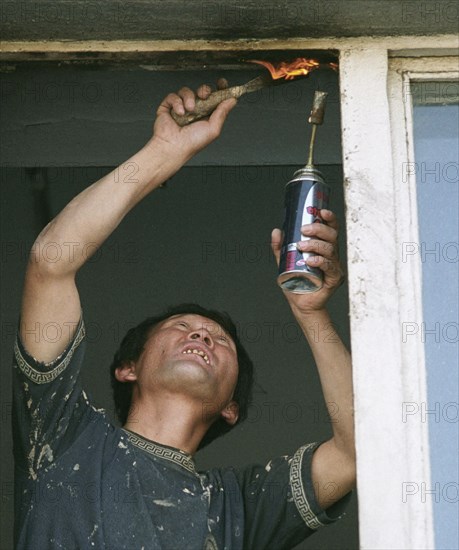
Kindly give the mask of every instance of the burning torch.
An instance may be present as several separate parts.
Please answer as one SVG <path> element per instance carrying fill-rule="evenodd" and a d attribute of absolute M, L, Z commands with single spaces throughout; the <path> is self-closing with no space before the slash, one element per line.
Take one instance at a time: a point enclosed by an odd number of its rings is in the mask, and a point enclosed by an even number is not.
<path fill-rule="evenodd" d="M 281 85 L 301 78 L 308 77 L 310 73 L 320 67 L 320 63 L 316 59 L 299 58 L 292 62 L 282 62 L 276 67 L 269 62 L 256 60 L 250 60 L 250 62 L 260 64 L 264 66 L 269 70 L 269 74 L 264 74 L 255 78 L 244 84 L 227 88 L 213 92 L 206 100 L 196 99 L 195 110 L 184 115 L 178 115 L 171 110 L 171 115 L 180 126 L 184 126 L 206 117 L 210 115 L 220 103 L 226 99 L 233 98 L 237 99 L 247 93 L 252 93 L 267 87 Z M 329 67 L 336 69 L 337 65 L 333 63 L 328 63 Z"/>

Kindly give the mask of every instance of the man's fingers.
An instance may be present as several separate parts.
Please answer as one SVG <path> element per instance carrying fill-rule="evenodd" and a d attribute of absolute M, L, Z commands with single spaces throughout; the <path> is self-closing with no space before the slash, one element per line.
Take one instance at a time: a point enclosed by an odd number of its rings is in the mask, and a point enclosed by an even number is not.
<path fill-rule="evenodd" d="M 187 87 L 183 87 L 183 88 L 179 90 L 178 95 L 182 98 L 185 109 L 190 112 L 194 110 L 195 106 L 195 94 L 191 89 Z"/>
<path fill-rule="evenodd" d="M 164 99 L 158 108 L 157 115 L 160 115 L 166 112 L 169 113 L 171 109 L 178 115 L 185 115 L 185 109 L 183 104 L 183 100 L 175 93 L 171 93 Z"/>
<path fill-rule="evenodd" d="M 212 93 L 212 89 L 209 85 L 205 84 L 204 84 L 200 86 L 197 91 L 197 95 L 199 98 L 204 100 L 205 99 Z"/>
<path fill-rule="evenodd" d="M 299 242 L 296 247 L 302 252 L 309 252 L 326 258 L 331 260 L 338 257 L 337 251 L 335 245 L 332 243 L 321 240 L 309 239 L 308 240 Z"/>
<path fill-rule="evenodd" d="M 327 242 L 332 243 L 336 243 L 338 239 L 338 233 L 337 229 L 331 226 L 320 223 L 313 223 L 308 225 L 302 226 L 301 231 L 302 234 L 307 237 L 320 239 Z"/>
<path fill-rule="evenodd" d="M 224 78 L 219 78 L 217 81 L 217 89 L 219 89 L 219 90 L 228 88 L 228 81 Z"/>
<path fill-rule="evenodd" d="M 337 231 L 338 231 L 339 227 L 338 221 L 336 215 L 331 211 L 327 209 L 321 209 L 321 215 L 324 221 L 326 221 L 329 227 L 331 227 Z"/>
<path fill-rule="evenodd" d="M 162 102 L 158 108 L 156 114 L 159 115 L 173 111 L 178 115 L 184 115 L 188 112 L 193 112 L 195 108 L 196 98 L 204 100 L 208 98 L 212 92 L 212 88 L 207 84 L 203 84 L 197 89 L 196 93 L 188 87 L 183 87 L 176 93 L 170 93 Z M 218 113 L 216 119 L 223 122 L 230 110 L 234 107 L 235 103 L 233 100 L 232 102 L 224 104 Z M 217 82 L 217 89 L 224 89 L 228 87 L 227 79 L 221 78 Z"/>
<path fill-rule="evenodd" d="M 277 263 L 277 265 L 279 265 L 280 255 L 283 239 L 283 235 L 281 230 L 277 228 L 276 228 L 272 231 L 271 238 L 271 247 Z"/>
<path fill-rule="evenodd" d="M 330 260 L 322 256 L 314 256 L 307 259 L 307 264 L 312 267 L 316 267 L 321 269 L 325 275 L 325 282 L 330 286 L 338 286 L 344 282 L 344 273 L 340 264 L 336 259 Z"/>
<path fill-rule="evenodd" d="M 271 239 L 271 244 L 272 246 L 276 251 L 280 251 L 282 245 L 283 237 L 282 232 L 280 229 L 276 228 L 272 230 Z"/>

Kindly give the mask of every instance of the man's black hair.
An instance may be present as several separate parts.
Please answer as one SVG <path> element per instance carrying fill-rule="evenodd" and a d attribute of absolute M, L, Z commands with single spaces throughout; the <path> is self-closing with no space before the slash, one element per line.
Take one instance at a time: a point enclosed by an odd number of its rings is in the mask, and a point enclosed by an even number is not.
<path fill-rule="evenodd" d="M 233 398 L 239 407 L 239 414 L 237 422 L 233 425 L 228 424 L 221 416 L 210 426 L 197 449 L 201 449 L 218 437 L 223 435 L 247 418 L 248 410 L 252 396 L 254 374 L 252 361 L 243 346 L 238 336 L 236 327 L 228 314 L 208 309 L 193 303 L 185 303 L 170 308 L 160 315 L 147 318 L 137 326 L 130 329 L 123 339 L 110 367 L 110 372 L 116 415 L 123 426 L 126 422 L 131 404 L 133 383 L 119 382 L 115 376 L 116 369 L 128 361 L 138 361 L 153 327 L 172 316 L 183 314 L 196 314 L 207 318 L 217 323 L 230 335 L 236 346 L 238 365 L 238 376 Z M 203 413 L 208 412 L 204 408 L 207 404 L 203 404 Z M 208 404 L 210 408 L 213 404 Z"/>

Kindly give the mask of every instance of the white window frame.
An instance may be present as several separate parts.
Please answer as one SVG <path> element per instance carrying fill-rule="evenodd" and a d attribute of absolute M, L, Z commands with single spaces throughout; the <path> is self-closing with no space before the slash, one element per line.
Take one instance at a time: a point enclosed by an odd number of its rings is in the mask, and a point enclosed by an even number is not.
<path fill-rule="evenodd" d="M 354 379 L 356 438 L 358 466 L 359 523 L 361 549 L 405 550 L 434 548 L 434 531 L 431 499 L 423 489 L 432 490 L 430 478 L 428 423 L 419 416 L 408 418 L 408 413 L 427 400 L 424 346 L 420 336 L 413 338 L 404 333 L 404 323 L 416 323 L 419 328 L 422 321 L 421 259 L 419 255 L 403 262 L 403 242 L 419 243 L 414 160 L 411 81 L 450 80 L 459 78 L 459 60 L 457 56 L 432 58 L 435 48 L 424 54 L 430 57 L 391 57 L 389 49 L 371 48 L 341 50 L 340 71 L 342 101 L 343 151 L 348 248 L 349 291 Z M 402 54 L 410 56 L 409 49 Z"/>

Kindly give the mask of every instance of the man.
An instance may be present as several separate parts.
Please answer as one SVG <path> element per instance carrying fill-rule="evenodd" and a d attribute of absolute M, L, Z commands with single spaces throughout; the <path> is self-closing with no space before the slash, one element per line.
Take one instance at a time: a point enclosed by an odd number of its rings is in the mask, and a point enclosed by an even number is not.
<path fill-rule="evenodd" d="M 84 355 L 84 324 L 74 276 L 87 259 L 88 242 L 100 246 L 135 205 L 174 174 L 188 160 L 220 134 L 225 118 L 236 103 L 233 99 L 221 103 L 209 119 L 181 128 L 171 119 L 171 109 L 180 115 L 195 108 L 195 94 L 187 88 L 168 95 L 158 109 L 152 139 L 128 161 L 138 165 L 137 182 L 121 183 L 112 172 L 79 194 L 40 233 L 31 251 L 26 274 L 18 339 L 15 347 L 14 414 L 14 452 L 16 460 L 16 543 L 18 548 L 116 549 L 235 549 L 290 548 L 320 527 L 337 519 L 355 480 L 350 356 L 337 336 L 326 343 L 315 340 L 315 330 L 331 326 L 324 304 L 343 279 L 337 253 L 337 223 L 333 212 L 321 211 L 328 225 L 304 226 L 304 234 L 313 238 L 297 246 L 319 254 L 309 262 L 325 271 L 324 287 L 316 293 L 304 295 L 285 294 L 314 354 L 326 400 L 339 411 L 332 438 L 321 444 L 306 444 L 291 457 L 274 458 L 267 466 L 253 466 L 240 470 L 229 468 L 197 473 L 192 457 L 196 450 L 231 427 L 246 415 L 252 380 L 252 366 L 231 321 L 225 316 L 193 304 L 181 305 L 156 318 L 150 318 L 126 335 L 111 367 L 117 410 L 124 427 L 115 427 L 105 414 L 92 406 L 80 384 L 79 371 Z M 40 252 L 51 241 L 69 253 L 50 263 Z M 55 326 L 57 338 L 36 341 L 36 327 Z M 272 249 L 278 261 L 281 242 L 280 230 L 272 232 Z M 203 99 L 212 92 L 208 86 L 201 86 L 196 95 Z"/>

